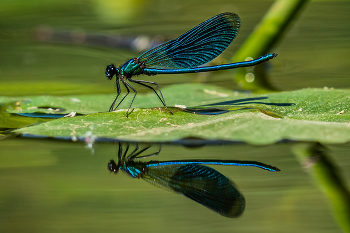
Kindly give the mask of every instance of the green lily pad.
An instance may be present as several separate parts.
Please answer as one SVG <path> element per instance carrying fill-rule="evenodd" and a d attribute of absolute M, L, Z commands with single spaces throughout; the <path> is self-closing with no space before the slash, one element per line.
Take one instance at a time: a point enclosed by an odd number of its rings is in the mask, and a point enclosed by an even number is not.
<path fill-rule="evenodd" d="M 0 96 L 0 104 L 6 103 L 14 101 L 18 100 L 16 99 L 18 98 L 4 96 Z"/>
<path fill-rule="evenodd" d="M 83 116 L 63 118 L 33 126 L 16 130 L 15 132 L 34 135 L 79 137 L 90 136 L 143 141 L 170 141 L 188 137 L 198 137 L 206 139 L 218 139 L 238 141 L 242 141 L 253 144 L 269 144 L 285 139 L 300 141 L 317 141 L 323 143 L 344 143 L 350 141 L 350 112 L 348 108 L 350 101 L 350 92 L 346 90 L 316 89 L 305 89 L 296 91 L 257 95 L 234 92 L 230 90 L 202 84 L 184 84 L 163 88 L 162 92 L 169 106 L 182 105 L 189 107 L 200 106 L 205 105 L 234 111 L 218 115 L 198 115 L 176 110 L 173 116 L 163 108 L 151 108 L 162 105 L 153 93 L 138 95 L 133 105 L 134 111 L 126 118 L 126 109 L 129 103 L 123 103 L 120 110 L 113 112 L 97 112 L 107 110 L 114 97 L 113 95 L 101 95 L 57 97 L 37 97 L 29 98 L 26 103 L 28 108 L 22 107 L 22 111 L 31 110 L 35 105 L 52 106 L 64 108 L 67 113 L 73 111 L 81 113 L 90 114 Z M 78 98 L 81 102 L 71 101 L 72 98 Z M 295 104 L 289 107 L 285 104 Z M 244 110 L 237 109 L 248 108 Z"/>
<path fill-rule="evenodd" d="M 64 113 L 76 112 L 82 114 L 87 114 L 99 112 L 107 112 L 116 95 L 117 94 L 101 94 L 99 95 L 90 95 L 58 96 L 33 96 L 23 97 L 23 100 L 16 109 L 9 109 L 8 112 L 15 113 L 30 113 L 34 112 L 53 113 L 57 112 Z M 186 84 L 182 85 L 175 85 L 161 89 L 168 106 L 182 105 L 189 106 L 194 106 L 226 100 L 230 100 L 234 97 L 240 96 L 245 98 L 247 95 L 236 93 L 235 94 L 230 90 L 223 88 L 199 84 Z M 154 93 L 149 93 L 147 94 L 138 94 L 132 106 L 135 108 L 149 108 L 163 106 Z M 128 108 L 134 94 L 132 92 L 124 102 L 120 105 L 119 109 Z M 123 92 L 121 97 L 126 94 Z M 47 108 L 51 106 L 51 110 Z"/>
<path fill-rule="evenodd" d="M 0 104 L 0 130 L 0 135 L 5 134 L 6 134 L 12 130 L 30 125 L 44 122 L 48 121 L 48 119 L 36 118 L 27 117 L 13 114 L 5 112 L 6 109 L 12 109 L 17 107 L 17 102 L 13 101 L 15 100 L 11 98 L 0 98 L 0 103 L 1 103 L 2 99 L 4 101 L 10 101 L 10 102 Z"/>

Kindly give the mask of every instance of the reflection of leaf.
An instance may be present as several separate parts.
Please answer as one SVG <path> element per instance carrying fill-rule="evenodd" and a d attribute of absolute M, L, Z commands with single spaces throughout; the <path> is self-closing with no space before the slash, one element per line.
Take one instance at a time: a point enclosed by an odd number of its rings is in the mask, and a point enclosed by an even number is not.
<path fill-rule="evenodd" d="M 276 93 L 265 95 L 254 95 L 238 94 L 226 89 L 205 85 L 191 84 L 173 86 L 163 89 L 164 96 L 169 106 L 181 105 L 190 106 L 198 106 L 227 101 L 251 98 L 268 97 L 268 99 L 260 99 L 258 103 L 229 106 L 223 106 L 233 111 L 225 114 L 209 116 L 193 114 L 177 111 L 172 115 L 160 108 L 139 109 L 135 108 L 129 119 L 125 117 L 126 110 L 119 110 L 115 112 L 96 113 L 88 115 L 54 120 L 46 123 L 17 130 L 17 133 L 52 136 L 83 136 L 91 130 L 89 126 L 94 126 L 92 134 L 98 137 L 105 137 L 131 140 L 152 141 L 169 141 L 191 136 L 209 139 L 239 140 L 254 144 L 268 144 L 284 139 L 317 141 L 327 143 L 342 143 L 350 140 L 350 116 L 348 110 L 350 102 L 350 92 L 345 90 L 304 89 L 299 91 Z M 32 100 L 28 106 L 38 105 L 49 106 L 48 102 L 57 107 L 65 108 L 67 112 L 76 111 L 82 113 L 88 113 L 107 110 L 113 98 L 112 94 L 93 96 L 57 97 L 59 103 L 55 102 L 55 97 L 44 97 L 44 103 L 40 103 L 39 96 Z M 152 107 L 161 105 L 153 94 L 137 95 L 134 107 Z M 262 102 L 271 103 L 293 103 L 296 105 L 288 106 L 264 105 Z M 80 103 L 72 102 L 72 98 L 80 99 Z M 122 105 L 123 109 L 128 106 L 128 101 Z M 253 110 L 236 110 L 240 108 L 249 108 Z M 227 95 L 216 95 L 211 93 L 224 93 Z"/>

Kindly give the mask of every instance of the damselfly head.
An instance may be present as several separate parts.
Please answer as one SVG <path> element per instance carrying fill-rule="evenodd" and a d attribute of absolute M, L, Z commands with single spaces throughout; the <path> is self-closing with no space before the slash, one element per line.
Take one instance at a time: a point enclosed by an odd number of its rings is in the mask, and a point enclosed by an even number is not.
<path fill-rule="evenodd" d="M 105 73 L 106 77 L 110 80 L 112 79 L 114 75 L 118 76 L 119 74 L 119 68 L 117 68 L 113 65 L 115 64 L 112 64 L 108 66 L 107 65 Z"/>
<path fill-rule="evenodd" d="M 116 174 L 119 170 L 119 167 L 115 162 L 114 160 L 110 160 L 110 162 L 108 164 L 108 169 L 111 173 L 112 172 Z"/>

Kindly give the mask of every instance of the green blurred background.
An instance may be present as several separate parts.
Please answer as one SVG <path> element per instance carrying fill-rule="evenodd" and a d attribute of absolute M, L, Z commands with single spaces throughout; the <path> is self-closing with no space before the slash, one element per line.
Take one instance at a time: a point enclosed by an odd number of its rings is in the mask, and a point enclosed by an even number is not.
<path fill-rule="evenodd" d="M 104 76 L 105 66 L 111 63 L 120 64 L 132 57 L 140 55 L 145 49 L 142 42 L 163 41 L 175 38 L 201 22 L 221 12 L 230 11 L 237 13 L 241 18 L 242 23 L 240 33 L 231 45 L 214 63 L 219 64 L 229 61 L 267 11 L 273 2 L 261 0 L 227 1 L 196 0 L 186 1 L 121 0 L 57 1 L 38 0 L 34 1 L 2 0 L 0 10 L 0 94 L 11 96 L 45 94 L 58 95 L 86 93 L 115 93 L 114 83 L 108 81 Z M 310 1 L 292 24 L 286 34 L 272 51 L 279 54 L 277 58 L 269 62 L 271 83 L 275 87 L 282 90 L 291 90 L 309 87 L 325 87 L 348 88 L 350 84 L 349 78 L 348 60 L 350 35 L 348 29 L 350 23 L 348 13 L 350 6 L 349 1 Z M 240 89 L 233 81 L 232 70 L 199 74 L 153 76 L 151 81 L 156 81 L 162 86 L 170 84 L 189 82 L 205 82 L 236 89 Z M 131 49 L 116 48 L 103 40 L 111 35 L 126 37 L 133 43 L 140 42 Z"/>
<path fill-rule="evenodd" d="M 333 218 L 325 196 L 312 182 L 290 150 L 290 144 L 282 144 L 260 147 L 245 145 L 218 146 L 193 149 L 177 146 L 164 146 L 162 153 L 156 159 L 161 160 L 201 158 L 255 160 L 279 167 L 283 172 L 271 173 L 257 169 L 226 167 L 217 169 L 236 183 L 247 200 L 246 212 L 238 219 L 225 218 L 186 198 L 154 187 L 141 180 L 131 179 L 124 174 L 110 175 L 106 169 L 108 161 L 116 156 L 117 146 L 113 144 L 94 144 L 94 154 L 81 143 L 44 140 L 7 139 L 0 141 L 0 232 L 94 232 L 107 231 L 130 232 L 320 232 L 341 232 Z M 104 75 L 104 68 L 111 63 L 119 64 L 142 53 L 146 47 L 143 42 L 155 43 L 177 37 L 199 23 L 221 12 L 230 11 L 237 13 L 242 21 L 240 33 L 224 54 L 213 62 L 217 64 L 229 61 L 270 7 L 273 1 L 262 0 L 256 1 L 178 0 L 174 1 L 132 0 L 84 0 L 79 1 L 57 0 L 0 0 L 0 95 L 10 96 L 115 93 L 114 82 L 109 82 Z M 304 9 L 272 52 L 279 53 L 278 57 L 268 63 L 271 84 L 280 90 L 291 90 L 309 87 L 321 87 L 350 88 L 348 62 L 350 47 L 349 17 L 350 1 L 311 1 Z M 223 71 L 204 74 L 170 75 L 152 76 L 152 81 L 158 82 L 161 86 L 179 83 L 203 82 L 235 89 L 240 89 L 233 81 L 233 71 Z M 350 176 L 349 145 L 330 147 L 330 155 L 336 163 L 348 185 Z M 117 48 L 108 42 L 111 35 L 133 43 L 128 48 Z"/>

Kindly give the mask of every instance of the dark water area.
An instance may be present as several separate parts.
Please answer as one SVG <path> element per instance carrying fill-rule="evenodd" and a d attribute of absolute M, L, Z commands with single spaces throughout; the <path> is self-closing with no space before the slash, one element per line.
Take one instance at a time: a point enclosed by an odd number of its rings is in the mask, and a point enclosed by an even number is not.
<path fill-rule="evenodd" d="M 194 147 L 184 146 L 180 143 L 164 144 L 159 155 L 139 161 L 200 160 L 231 160 L 254 161 L 279 168 L 281 172 L 271 172 L 254 167 L 209 165 L 214 169 L 233 182 L 246 201 L 244 212 L 238 218 L 227 218 L 184 196 L 154 185 L 142 179 L 134 179 L 124 172 L 111 173 L 107 166 L 111 159 L 118 161 L 118 142 L 99 142 L 92 144 L 62 140 L 3 137 L 0 133 L 0 232 L 193 232 L 304 232 L 331 233 L 342 232 L 337 222 L 337 214 L 324 188 L 310 170 L 315 163 L 304 164 L 292 150 L 298 143 L 282 143 L 265 146 L 256 146 L 240 143 L 213 142 Z M 238 36 L 214 64 L 225 63 L 229 60 L 246 39 L 274 1 L 181 1 L 134 0 L 124 1 L 81 0 L 72 2 L 67 0 L 39 1 L 26 1 L 18 0 L 0 2 L 0 80 L 0 96 L 66 95 L 115 93 L 114 82 L 109 82 L 104 75 L 105 65 L 122 63 L 130 58 L 140 55 L 148 46 L 175 38 L 201 22 L 221 12 L 232 11 L 241 17 L 242 25 Z M 319 87 L 350 88 L 348 63 L 350 50 L 349 15 L 350 1 L 310 1 L 272 52 L 280 54 L 272 62 L 269 72 L 271 85 L 282 90 L 294 90 L 309 87 Z M 192 74 L 152 76 L 152 80 L 162 86 L 181 83 L 207 83 L 238 90 L 239 86 L 234 83 L 231 70 L 202 74 Z M 325 145 L 326 156 L 345 185 L 349 187 L 350 173 L 349 144 L 341 145 Z M 159 149 L 159 144 L 151 144 L 150 153 L 156 153 Z M 110 35 L 122 42 L 123 48 L 116 46 Z M 139 144 L 140 149 L 150 144 Z M 149 91 L 140 87 L 139 92 Z M 130 151 L 137 144 L 131 143 Z"/>
<path fill-rule="evenodd" d="M 124 172 L 113 174 L 106 168 L 111 159 L 117 161 L 118 143 L 100 143 L 93 145 L 93 149 L 87 147 L 85 143 L 77 143 L 53 140 L 21 139 L 0 140 L 1 153 L 0 184 L 0 206 L 1 232 L 81 232 L 120 231 L 136 232 L 140 231 L 149 232 L 179 232 L 210 232 L 214 231 L 225 232 L 295 232 L 299 231 L 318 232 L 341 232 L 331 214 L 331 209 L 325 196 L 315 184 L 307 171 L 291 153 L 292 143 L 267 146 L 229 145 L 204 146 L 191 148 L 178 145 L 163 145 L 159 155 L 139 160 L 144 161 L 195 160 L 204 159 L 256 161 L 277 167 L 282 171 L 271 172 L 255 167 L 221 166 L 217 165 L 210 166 L 234 182 L 237 188 L 245 198 L 246 204 L 243 214 L 237 218 L 227 218 L 203 206 L 188 198 L 152 185 L 143 179 L 133 179 Z M 350 177 L 349 145 L 328 147 L 328 154 L 347 183 Z M 150 154 L 159 151 L 159 145 L 154 144 L 146 153 Z M 130 144 L 129 154 L 135 149 L 135 144 Z M 139 144 L 139 148 L 145 148 L 150 144 Z M 127 144 L 123 143 L 125 150 Z"/>

